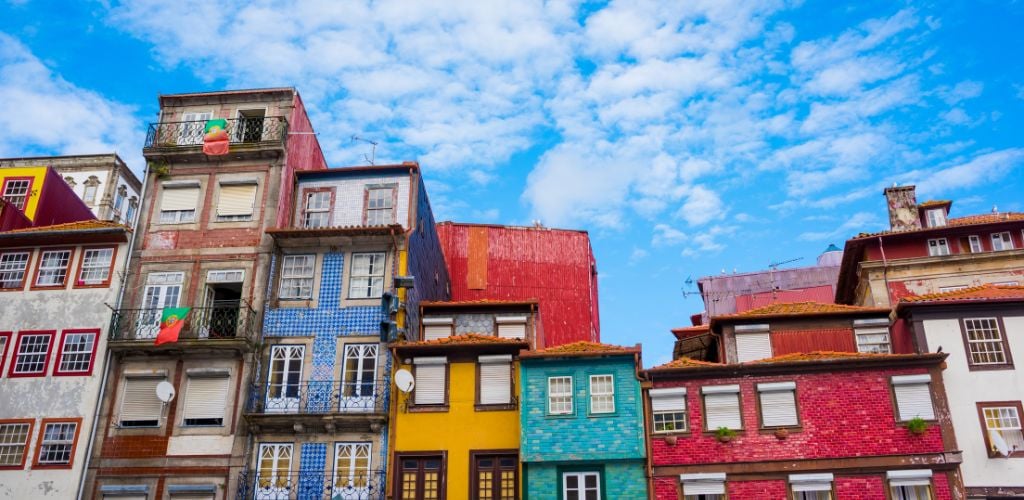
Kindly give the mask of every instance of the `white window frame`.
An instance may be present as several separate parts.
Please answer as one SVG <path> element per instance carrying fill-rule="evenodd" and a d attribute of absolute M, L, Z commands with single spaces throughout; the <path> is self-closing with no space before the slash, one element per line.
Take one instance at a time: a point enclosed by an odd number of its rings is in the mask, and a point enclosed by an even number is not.
<path fill-rule="evenodd" d="M 111 247 L 95 248 L 83 249 L 82 265 L 77 280 L 79 284 L 90 285 L 101 284 L 109 280 L 111 271 L 115 248 Z M 98 277 L 92 277 L 86 278 L 89 273 L 98 274 Z M 97 261 L 97 259 L 105 259 L 105 261 Z"/>
<path fill-rule="evenodd" d="M 177 224 L 192 223 L 196 221 L 199 206 L 201 202 L 202 189 L 201 184 L 197 181 L 181 181 L 175 182 L 164 182 L 161 187 L 161 197 L 159 211 L 159 224 Z M 185 190 L 183 189 L 195 190 L 195 206 L 191 207 L 170 209 L 165 209 L 166 198 L 168 190 Z"/>
<path fill-rule="evenodd" d="M 572 477 L 576 477 L 578 487 L 574 490 L 577 494 L 577 498 L 584 499 L 588 491 L 593 491 L 597 493 L 597 498 L 601 498 L 601 474 L 597 471 L 580 471 L 578 472 L 563 472 L 561 478 L 563 494 L 562 498 L 569 498 L 570 489 L 568 483 L 567 478 Z M 587 477 L 595 477 L 596 489 L 590 489 L 586 488 L 585 483 Z"/>
<path fill-rule="evenodd" d="M 414 405 L 419 406 L 447 406 L 447 392 L 448 376 L 447 357 L 419 357 L 412 360 L 416 371 L 415 377 L 417 382 L 413 393 Z M 424 395 L 420 390 L 426 387 L 426 383 L 427 378 L 423 372 L 427 370 L 431 371 L 431 377 L 438 379 L 439 387 L 431 387 L 432 392 L 438 392 L 438 396 L 432 397 Z"/>
<path fill-rule="evenodd" d="M 32 183 L 32 179 L 6 179 L 3 184 L 3 192 L 0 196 L 13 206 L 24 212 L 30 197 L 30 190 Z M 24 192 L 17 194 L 9 194 L 7 191 L 13 187 L 20 189 L 23 185 Z"/>
<path fill-rule="evenodd" d="M 46 373 L 48 367 L 50 350 L 53 348 L 52 344 L 55 334 L 47 333 L 20 334 L 17 339 L 14 354 L 11 361 L 13 364 L 13 374 L 18 375 L 42 375 Z M 26 352 L 22 350 L 28 345 L 30 348 L 42 346 L 45 348 L 41 351 Z M 30 364 L 34 365 L 42 363 L 40 370 L 25 370 L 24 366 Z M 33 340 L 31 344 L 26 344 L 27 339 L 45 339 L 41 342 Z M 26 362 L 26 358 L 30 360 Z"/>
<path fill-rule="evenodd" d="M 423 329 L 423 340 L 426 341 L 450 337 L 454 334 L 454 318 L 450 317 L 428 317 L 422 319 Z"/>
<path fill-rule="evenodd" d="M 358 252 L 351 254 L 352 265 L 350 266 L 349 285 L 349 299 L 365 299 L 380 298 L 383 294 L 385 282 L 387 263 L 387 252 Z M 368 259 L 366 267 L 366 274 L 356 274 L 360 266 L 357 262 L 361 259 Z"/>
<path fill-rule="evenodd" d="M 615 413 L 615 378 L 613 374 L 596 374 L 589 376 L 589 410 L 591 414 L 608 414 Z M 608 379 L 607 385 L 610 391 L 603 390 L 599 391 L 597 385 L 604 384 L 602 379 Z"/>
<path fill-rule="evenodd" d="M 43 427 L 40 440 L 37 463 L 41 465 L 68 465 L 72 463 L 76 446 L 75 439 L 78 430 L 79 422 L 75 421 L 60 421 L 58 422 L 46 422 Z M 49 453 L 58 453 L 61 455 L 67 454 L 66 459 L 55 459 L 45 456 Z M 51 427 L 58 427 L 56 437 L 49 432 Z M 60 447 L 59 451 L 48 449 L 52 447 Z"/>
<path fill-rule="evenodd" d="M 226 405 L 229 401 L 230 383 L 230 372 L 226 370 L 215 370 L 208 373 L 201 369 L 187 374 L 187 381 L 184 398 L 181 425 L 185 427 L 224 427 L 226 419 Z M 212 387 L 219 392 L 215 397 L 204 392 L 200 393 L 196 385 L 213 383 L 223 384 L 223 387 Z M 200 420 L 208 420 L 212 422 L 196 422 Z M 198 393 L 200 400 L 196 399 Z M 222 404 L 209 404 L 214 402 Z M 207 387 L 203 389 L 211 389 Z"/>
<path fill-rule="evenodd" d="M 891 334 L 888 327 L 865 327 L 854 329 L 858 352 L 865 353 L 879 353 L 892 354 Z M 876 337 L 885 336 L 883 340 L 867 339 L 867 337 Z"/>
<path fill-rule="evenodd" d="M 687 432 L 689 428 L 687 405 L 687 390 L 684 386 L 679 388 L 664 388 L 650 389 L 649 396 L 651 402 L 652 420 L 652 430 L 653 434 Z M 668 423 L 672 424 L 670 429 Z"/>
<path fill-rule="evenodd" d="M 35 281 L 35 286 L 40 287 L 61 287 L 66 286 L 71 259 L 73 258 L 73 251 L 70 249 L 61 249 L 57 250 L 45 250 L 41 252 L 38 267 L 38 274 Z M 48 254 L 66 254 L 66 258 L 62 256 L 59 261 L 63 263 L 59 266 L 47 265 L 47 258 Z M 60 283 L 52 282 L 52 278 L 61 276 Z M 45 282 L 43 278 L 47 278 Z"/>
<path fill-rule="evenodd" d="M 88 180 L 84 186 L 82 199 L 87 205 L 91 205 L 95 204 L 96 195 L 98 191 L 98 183 L 88 183 Z"/>
<path fill-rule="evenodd" d="M 28 266 L 31 260 L 31 253 L 27 251 L 12 251 L 10 252 L 0 253 L 0 289 L 17 289 L 24 286 L 25 277 L 28 271 Z M 19 262 L 21 264 L 21 268 L 16 267 Z"/>
<path fill-rule="evenodd" d="M 244 222 L 253 220 L 255 213 L 255 209 L 256 199 L 259 193 L 258 182 L 254 180 L 233 181 L 225 180 L 218 183 L 218 201 L 215 210 L 215 220 L 218 222 Z M 224 189 L 239 188 L 251 189 L 251 194 L 252 198 L 249 200 L 248 211 L 243 208 L 237 207 L 224 207 Z M 230 212 L 226 214 L 221 214 L 222 210 Z"/>
<path fill-rule="evenodd" d="M 283 300 L 307 300 L 312 299 L 316 266 L 316 254 L 287 254 L 282 256 L 281 263 L 281 276 L 279 286 L 279 298 Z M 302 260 L 301 267 L 293 262 Z"/>
<path fill-rule="evenodd" d="M 96 332 L 72 331 L 63 334 L 62 341 L 60 348 L 60 357 L 57 362 L 56 372 L 62 374 L 81 374 L 88 373 L 92 370 L 93 357 L 97 336 Z M 69 339 L 73 339 L 76 337 L 86 339 L 83 347 L 77 348 L 83 344 L 79 343 L 71 344 L 72 348 L 69 348 Z"/>
<path fill-rule="evenodd" d="M 934 403 L 931 393 L 931 377 L 927 374 L 896 376 L 891 377 L 891 383 L 893 387 L 893 397 L 895 405 L 894 412 L 897 421 L 906 422 L 919 417 L 925 420 L 935 420 Z M 927 396 L 928 406 L 927 412 L 904 415 L 903 407 L 912 405 L 919 399 L 923 397 L 921 390 Z M 913 408 L 905 408 L 910 412 Z"/>
<path fill-rule="evenodd" d="M 814 474 L 790 474 L 788 480 L 788 488 L 794 500 L 800 500 L 806 498 L 813 498 L 817 500 L 821 499 L 821 495 L 808 496 L 803 493 L 826 493 L 826 498 L 830 500 L 834 498 L 833 492 L 834 478 L 833 474 L 829 473 L 816 473 Z"/>
<path fill-rule="evenodd" d="M 495 334 L 500 338 L 508 338 L 523 339 L 527 338 L 528 317 L 523 314 L 518 316 L 496 316 L 495 319 L 496 330 Z"/>
<path fill-rule="evenodd" d="M 396 186 L 366 186 L 366 205 L 365 209 L 367 226 L 377 226 L 393 224 L 396 220 L 395 213 L 394 201 Z M 377 192 L 382 192 L 386 193 L 384 197 L 377 199 L 374 197 Z M 375 203 L 382 203 L 382 206 L 374 206 Z"/>
<path fill-rule="evenodd" d="M 969 235 L 968 240 L 969 246 L 971 253 L 980 253 L 984 251 L 979 235 Z"/>
<path fill-rule="evenodd" d="M 930 209 L 926 210 L 926 219 L 928 222 L 928 227 L 930 228 L 946 226 L 947 224 L 945 210 L 941 208 L 937 208 L 935 209 Z"/>
<path fill-rule="evenodd" d="M 1006 232 L 992 233 L 991 236 L 992 250 L 994 251 L 1013 250 L 1014 246 L 1010 232 Z"/>
<path fill-rule="evenodd" d="M 31 437 L 32 427 L 32 423 L 26 422 L 6 422 L 0 424 L 0 457 L 7 462 L 0 461 L 0 467 L 23 467 L 28 451 L 28 444 Z M 23 431 L 24 439 L 20 443 L 8 440 L 20 436 Z"/>
<path fill-rule="evenodd" d="M 946 238 L 927 239 L 929 256 L 946 256 L 950 255 L 950 249 Z"/>
<path fill-rule="evenodd" d="M 149 428 L 158 428 L 162 426 L 164 405 L 157 397 L 155 392 L 157 384 L 167 380 L 166 374 L 126 374 L 123 381 L 124 385 L 120 392 L 120 401 L 118 407 L 117 426 L 122 429 Z M 129 420 L 124 418 L 125 410 L 125 405 L 130 397 L 136 394 L 147 398 L 151 396 L 153 400 L 146 402 L 157 414 L 138 415 L 154 418 L 142 418 Z M 133 381 L 146 382 L 143 386 L 134 389 L 133 394 L 129 395 L 129 387 Z M 125 422 L 154 422 L 154 423 L 126 425 Z"/>
<path fill-rule="evenodd" d="M 380 486 L 372 483 L 372 442 L 335 442 L 332 469 L 332 498 L 334 498 L 333 490 L 337 489 L 343 494 L 349 492 L 356 493 L 355 498 L 369 498 L 370 494 L 369 487 Z M 342 456 L 343 449 L 347 452 L 349 456 Z M 365 458 L 365 464 L 358 463 Z"/>
<path fill-rule="evenodd" d="M 571 376 L 552 376 L 547 378 L 547 399 L 548 415 L 571 415 L 574 411 L 574 378 Z M 568 391 L 553 391 L 555 384 L 567 382 Z"/>
<path fill-rule="evenodd" d="M 331 202 L 332 194 L 329 190 L 307 192 L 303 201 L 304 205 L 302 225 L 303 228 L 324 228 L 330 226 L 331 218 Z M 326 203 L 322 206 L 318 205 L 314 207 L 311 202 L 321 196 L 326 196 Z M 316 215 L 316 222 L 314 222 L 313 215 Z"/>
<path fill-rule="evenodd" d="M 756 325 L 737 325 L 735 328 L 735 333 L 734 337 L 737 357 L 737 362 L 741 363 L 763 359 L 771 358 L 773 354 L 770 333 L 769 325 L 765 324 L 760 324 Z"/>

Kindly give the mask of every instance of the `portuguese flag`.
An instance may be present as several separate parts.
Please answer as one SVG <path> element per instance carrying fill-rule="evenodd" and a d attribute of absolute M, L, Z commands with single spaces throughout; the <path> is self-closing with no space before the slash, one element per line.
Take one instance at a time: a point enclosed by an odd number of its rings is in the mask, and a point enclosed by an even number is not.
<path fill-rule="evenodd" d="M 227 122 L 224 118 L 208 120 L 205 125 L 204 134 L 203 153 L 211 156 L 228 154 L 229 148 L 229 138 L 226 130 L 227 126 Z"/>
<path fill-rule="evenodd" d="M 164 308 L 162 315 L 159 332 L 155 340 L 155 345 L 159 345 L 172 342 L 177 342 L 186 317 L 191 308 L 185 307 L 183 308 Z"/>

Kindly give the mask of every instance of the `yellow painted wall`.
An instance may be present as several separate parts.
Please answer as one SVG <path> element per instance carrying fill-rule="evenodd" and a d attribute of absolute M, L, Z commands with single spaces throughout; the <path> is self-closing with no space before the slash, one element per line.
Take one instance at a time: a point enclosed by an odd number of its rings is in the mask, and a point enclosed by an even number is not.
<path fill-rule="evenodd" d="M 475 411 L 476 385 L 476 362 L 456 362 L 450 364 L 449 387 L 449 408 L 447 412 L 421 412 L 403 411 L 405 394 L 403 395 L 393 421 L 394 443 L 395 452 L 447 450 L 447 499 L 452 500 L 469 499 L 470 450 L 518 449 L 520 434 L 518 410 L 498 411 Z M 518 363 L 514 363 L 514 387 L 518 389 Z M 393 462 L 388 469 L 389 476 L 393 477 L 396 466 Z M 411 370 L 411 366 L 403 367 Z"/>
<path fill-rule="evenodd" d="M 0 190 L 2 190 L 5 178 L 28 177 L 34 178 L 30 187 L 29 196 L 25 208 L 25 214 L 30 220 L 34 220 L 39 198 L 46 175 L 47 167 L 42 166 L 36 167 L 22 167 L 0 168 Z"/>

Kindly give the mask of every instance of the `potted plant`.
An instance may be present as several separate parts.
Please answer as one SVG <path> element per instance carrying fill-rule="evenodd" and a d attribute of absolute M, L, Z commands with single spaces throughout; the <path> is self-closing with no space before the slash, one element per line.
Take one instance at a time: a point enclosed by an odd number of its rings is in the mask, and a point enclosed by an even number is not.
<path fill-rule="evenodd" d="M 736 432 L 730 428 L 723 426 L 719 426 L 715 431 L 715 436 L 717 440 L 723 443 L 726 443 L 730 441 L 736 436 Z"/>
<path fill-rule="evenodd" d="M 774 436 L 778 439 L 782 440 L 787 438 L 789 435 L 789 430 L 784 428 L 779 428 L 781 429 L 776 429 L 774 432 Z"/>
<path fill-rule="evenodd" d="M 914 417 L 905 424 L 908 431 L 915 435 L 920 435 L 924 434 L 928 430 L 929 425 L 923 418 L 919 417 Z"/>
<path fill-rule="evenodd" d="M 677 436 L 673 435 L 669 435 L 665 437 L 665 443 L 670 446 L 675 446 L 677 442 Z"/>

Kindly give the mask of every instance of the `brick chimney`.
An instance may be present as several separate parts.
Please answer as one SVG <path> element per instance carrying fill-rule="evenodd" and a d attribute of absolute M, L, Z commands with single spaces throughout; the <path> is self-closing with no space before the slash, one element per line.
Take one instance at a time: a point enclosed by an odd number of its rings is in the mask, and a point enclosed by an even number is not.
<path fill-rule="evenodd" d="M 922 227 L 919 213 L 916 201 L 916 189 L 914 185 L 907 186 L 895 186 L 885 189 L 884 193 L 887 203 L 891 230 L 896 231 L 904 231 L 918 229 Z"/>

